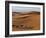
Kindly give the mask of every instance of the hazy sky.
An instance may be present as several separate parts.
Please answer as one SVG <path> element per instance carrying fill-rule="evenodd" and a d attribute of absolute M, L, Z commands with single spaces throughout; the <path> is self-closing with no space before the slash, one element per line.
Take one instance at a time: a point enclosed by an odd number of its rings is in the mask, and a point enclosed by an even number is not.
<path fill-rule="evenodd" d="M 40 8 L 36 7 L 22 7 L 16 6 L 12 6 L 12 12 L 23 12 L 34 11 L 39 11 L 40 13 Z"/>

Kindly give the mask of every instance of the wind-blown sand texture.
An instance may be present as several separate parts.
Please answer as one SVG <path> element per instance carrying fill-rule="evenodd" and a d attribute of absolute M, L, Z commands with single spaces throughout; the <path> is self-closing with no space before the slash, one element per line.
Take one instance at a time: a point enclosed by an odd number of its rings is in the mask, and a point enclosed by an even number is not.
<path fill-rule="evenodd" d="M 25 13 L 21 14 L 21 13 L 14 12 L 12 16 L 12 31 L 20 31 L 33 30 L 40 30 L 40 12 L 32 11 L 34 12 Z"/>

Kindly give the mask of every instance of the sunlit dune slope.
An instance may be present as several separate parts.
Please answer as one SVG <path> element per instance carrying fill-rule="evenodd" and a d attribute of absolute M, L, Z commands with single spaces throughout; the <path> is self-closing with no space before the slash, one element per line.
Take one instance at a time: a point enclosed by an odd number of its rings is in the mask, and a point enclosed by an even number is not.
<path fill-rule="evenodd" d="M 40 12 L 36 12 L 34 11 L 32 12 L 26 13 L 20 14 L 22 13 L 18 14 L 20 13 L 14 13 L 14 15 L 12 17 L 12 27 L 13 25 L 12 29 L 13 31 L 17 31 L 30 30 L 39 30 L 40 28 Z"/>

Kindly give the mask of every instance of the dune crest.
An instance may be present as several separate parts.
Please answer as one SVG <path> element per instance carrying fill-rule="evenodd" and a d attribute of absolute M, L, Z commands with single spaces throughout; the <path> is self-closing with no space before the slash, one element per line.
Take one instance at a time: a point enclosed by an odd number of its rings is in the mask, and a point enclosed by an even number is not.
<path fill-rule="evenodd" d="M 13 30 L 12 28 L 13 31 L 17 31 L 30 30 L 39 30 L 40 28 L 40 12 L 38 12 L 32 11 L 32 12 L 21 14 L 16 12 L 16 14 L 14 11 L 15 15 L 13 16 L 12 17 L 12 24 L 13 28 L 12 26 Z"/>

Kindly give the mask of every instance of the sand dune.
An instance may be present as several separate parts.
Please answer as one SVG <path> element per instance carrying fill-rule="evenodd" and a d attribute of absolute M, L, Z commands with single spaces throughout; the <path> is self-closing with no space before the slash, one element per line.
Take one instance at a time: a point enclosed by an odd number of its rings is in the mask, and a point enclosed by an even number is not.
<path fill-rule="evenodd" d="M 12 30 L 15 31 L 21 31 L 26 30 L 24 31 L 29 30 L 39 30 L 40 28 L 40 12 L 36 12 L 35 11 L 27 13 L 23 14 L 15 13 L 14 14 L 12 17 L 12 27 L 13 25 Z"/>

